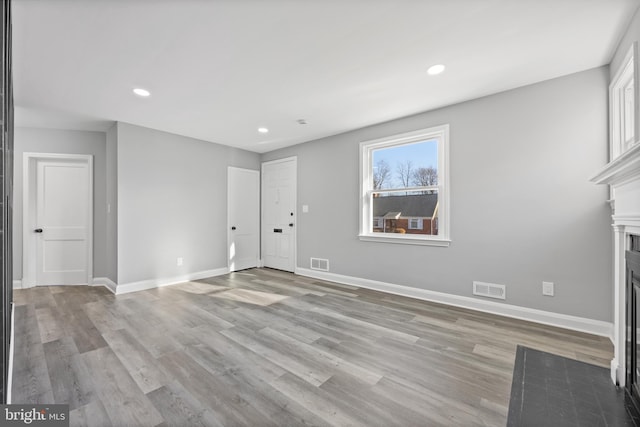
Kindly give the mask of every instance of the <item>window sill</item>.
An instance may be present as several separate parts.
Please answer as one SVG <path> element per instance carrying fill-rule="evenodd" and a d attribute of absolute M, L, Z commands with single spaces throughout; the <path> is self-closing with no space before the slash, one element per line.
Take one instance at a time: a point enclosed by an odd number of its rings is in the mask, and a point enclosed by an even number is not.
<path fill-rule="evenodd" d="M 398 236 L 382 236 L 367 234 L 361 234 L 358 236 L 361 241 L 366 241 L 384 243 L 416 245 L 427 246 L 448 247 L 452 241 L 448 239 L 437 239 L 431 238 L 429 239 L 421 237 L 411 237 L 406 235 Z"/>

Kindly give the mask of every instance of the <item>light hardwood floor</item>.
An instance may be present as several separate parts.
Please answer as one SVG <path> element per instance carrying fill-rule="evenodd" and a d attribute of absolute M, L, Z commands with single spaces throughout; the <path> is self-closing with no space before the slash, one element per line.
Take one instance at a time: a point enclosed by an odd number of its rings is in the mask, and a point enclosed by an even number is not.
<path fill-rule="evenodd" d="M 303 426 L 505 426 L 516 346 L 520 344 L 607 367 L 613 351 L 609 339 L 313 279 L 267 269 L 254 269 L 219 277 L 118 296 L 101 287 L 46 287 L 15 291 L 15 346 L 12 403 L 69 403 L 72 425 L 123 426 Z"/>

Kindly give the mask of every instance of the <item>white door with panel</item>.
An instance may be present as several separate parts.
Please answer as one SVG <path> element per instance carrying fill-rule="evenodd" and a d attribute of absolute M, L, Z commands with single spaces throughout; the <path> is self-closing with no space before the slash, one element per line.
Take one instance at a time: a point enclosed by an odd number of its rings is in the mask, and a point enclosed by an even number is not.
<path fill-rule="evenodd" d="M 228 266 L 230 271 L 242 270 L 258 266 L 259 259 L 260 219 L 260 178 L 259 171 L 230 167 L 228 167 L 228 222 Z"/>
<path fill-rule="evenodd" d="M 35 284 L 39 286 L 89 284 L 89 277 L 91 249 L 92 183 L 91 160 L 38 159 L 36 163 L 35 190 L 35 212 L 32 232 L 35 239 Z"/>
<path fill-rule="evenodd" d="M 264 266 L 291 272 L 295 271 L 296 237 L 296 190 L 297 158 L 288 158 L 280 160 L 263 163 L 262 168 L 262 254 Z"/>

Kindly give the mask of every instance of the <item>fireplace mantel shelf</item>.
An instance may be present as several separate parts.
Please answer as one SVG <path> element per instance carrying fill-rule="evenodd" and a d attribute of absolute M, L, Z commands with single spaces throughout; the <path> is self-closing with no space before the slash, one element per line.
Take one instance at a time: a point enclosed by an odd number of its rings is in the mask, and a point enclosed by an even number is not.
<path fill-rule="evenodd" d="M 593 183 L 600 184 L 619 185 L 636 180 L 640 180 L 640 143 L 637 142 L 633 147 L 603 167 L 603 169 L 591 179 Z"/>

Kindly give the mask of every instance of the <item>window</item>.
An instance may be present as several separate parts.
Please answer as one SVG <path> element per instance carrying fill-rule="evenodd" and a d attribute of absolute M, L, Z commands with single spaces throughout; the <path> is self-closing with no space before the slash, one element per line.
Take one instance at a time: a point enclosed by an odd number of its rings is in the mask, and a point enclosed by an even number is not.
<path fill-rule="evenodd" d="M 370 241 L 445 246 L 449 246 L 449 208 L 448 143 L 449 125 L 445 125 L 360 143 L 361 179 L 361 196 L 360 239 Z"/>
<path fill-rule="evenodd" d="M 636 137 L 636 128 L 638 124 L 636 122 L 636 86 L 634 81 L 635 73 L 635 55 L 638 45 L 634 43 L 628 53 L 622 65 L 612 80 L 610 87 L 610 122 L 611 140 L 610 155 L 612 160 L 629 150 L 637 142 Z"/>
<path fill-rule="evenodd" d="M 422 218 L 409 218 L 408 223 L 408 228 L 411 230 L 422 230 L 423 226 L 423 222 Z"/>

